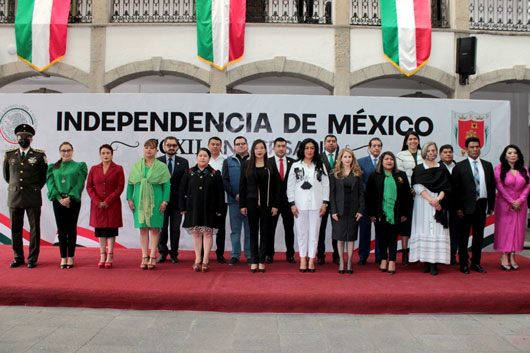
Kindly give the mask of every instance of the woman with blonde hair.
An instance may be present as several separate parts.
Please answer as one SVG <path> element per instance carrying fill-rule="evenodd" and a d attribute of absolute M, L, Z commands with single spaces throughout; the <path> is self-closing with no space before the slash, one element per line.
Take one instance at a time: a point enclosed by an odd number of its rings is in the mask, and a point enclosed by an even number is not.
<path fill-rule="evenodd" d="M 344 250 L 346 241 L 348 256 L 346 273 L 353 274 L 352 255 L 353 255 L 354 243 L 357 237 L 358 223 L 364 212 L 364 195 L 362 179 L 361 180 L 362 171 L 358 163 L 352 150 L 345 148 L 339 152 L 335 166 L 330 176 L 330 212 L 332 220 L 332 239 L 337 240 L 340 262 L 338 271 L 341 275 L 345 273 Z"/>

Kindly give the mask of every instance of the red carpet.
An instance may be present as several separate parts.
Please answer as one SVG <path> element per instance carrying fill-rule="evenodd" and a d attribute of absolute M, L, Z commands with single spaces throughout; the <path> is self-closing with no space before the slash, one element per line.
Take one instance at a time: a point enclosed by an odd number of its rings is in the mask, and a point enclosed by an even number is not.
<path fill-rule="evenodd" d="M 182 252 L 178 265 L 167 262 L 150 271 L 139 269 L 140 250 L 115 249 L 115 266 L 109 270 L 97 268 L 99 249 L 81 248 L 77 250 L 74 269 L 59 269 L 59 251 L 57 247 L 42 246 L 38 267 L 34 269 L 23 267 L 9 269 L 12 253 L 10 246 L 0 246 L 0 305 L 20 305 L 135 309 L 188 310 L 234 312 L 348 313 L 370 314 L 441 313 L 530 313 L 530 260 L 519 255 L 520 271 L 505 272 L 500 269 L 498 253 L 483 253 L 483 265 L 488 271 L 487 275 L 473 272 L 469 275 L 460 274 L 455 266 L 440 266 L 440 274 L 435 277 L 421 272 L 422 265 L 399 266 L 395 275 L 379 272 L 377 265 L 354 266 L 354 275 L 339 275 L 335 265 L 327 263 L 312 274 L 298 272 L 298 265 L 287 264 L 282 258 L 267 267 L 267 273 L 250 273 L 245 261 L 236 266 L 220 265 L 212 259 L 209 273 L 192 273 L 193 254 L 188 251 Z"/>

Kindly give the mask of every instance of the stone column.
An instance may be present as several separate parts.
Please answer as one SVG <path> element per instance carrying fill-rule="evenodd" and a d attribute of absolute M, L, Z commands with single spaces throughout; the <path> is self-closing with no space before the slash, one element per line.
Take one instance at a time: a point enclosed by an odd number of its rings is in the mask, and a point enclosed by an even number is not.
<path fill-rule="evenodd" d="M 227 82 L 226 73 L 227 68 L 223 71 L 219 70 L 216 68 L 212 66 L 210 66 L 210 93 L 217 94 L 223 94 L 227 93 L 226 80 Z"/>
<path fill-rule="evenodd" d="M 350 40 L 350 25 L 349 10 L 350 2 L 347 0 L 332 0 L 332 19 L 335 33 L 334 34 L 334 62 L 335 70 L 333 95 L 342 96 L 350 96 Z"/>
<path fill-rule="evenodd" d="M 105 59 L 106 49 L 106 28 L 110 19 L 111 2 L 106 0 L 93 0 L 92 6 L 91 46 L 89 88 L 91 93 L 103 93 L 108 92 L 104 85 L 105 79 L 106 63 Z"/>

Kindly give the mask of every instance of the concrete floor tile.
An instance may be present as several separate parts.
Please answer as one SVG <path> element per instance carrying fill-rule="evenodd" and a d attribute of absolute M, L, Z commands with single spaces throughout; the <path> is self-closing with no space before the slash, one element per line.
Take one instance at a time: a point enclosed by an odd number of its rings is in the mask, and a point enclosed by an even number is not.
<path fill-rule="evenodd" d="M 452 335 L 438 335 L 424 334 L 422 335 L 415 335 L 416 339 L 430 352 L 434 350 L 447 351 L 469 351 L 472 349 L 467 346 L 466 342 L 463 338 Z"/>
<path fill-rule="evenodd" d="M 252 352 L 261 351 L 274 352 L 278 352 L 281 350 L 280 339 L 279 335 L 269 334 L 264 334 L 259 337 L 244 337 L 238 336 L 234 337 L 233 344 L 233 349 L 238 350 Z"/>
<path fill-rule="evenodd" d="M 496 352 L 516 352 L 520 350 L 514 346 L 509 342 L 502 337 L 492 334 L 487 335 L 471 335 L 455 336 L 459 339 L 463 339 L 468 347 L 474 350 L 472 351 L 481 352 L 485 351 Z"/>
<path fill-rule="evenodd" d="M 32 347 L 36 342 L 32 341 L 23 342 L 17 341 L 19 342 L 7 342 L 0 339 L 0 353 L 21 353 L 26 351 Z"/>
<path fill-rule="evenodd" d="M 518 349 L 524 352 L 530 352 L 530 335 L 525 336 L 521 335 L 516 335 L 512 336 L 504 336 L 505 339 L 512 345 Z"/>
<path fill-rule="evenodd" d="M 90 344 L 84 346 L 79 349 L 76 353 L 110 353 L 108 352 L 117 353 L 145 353 L 146 351 L 141 350 L 146 348 L 142 347 L 138 347 L 126 345 L 106 345 Z"/>
<path fill-rule="evenodd" d="M 0 336 L 0 342 L 36 342 L 41 340 L 56 330 L 57 330 L 57 327 L 38 326 L 22 325 L 18 325 L 11 328 Z"/>
<path fill-rule="evenodd" d="M 321 352 L 325 352 L 330 350 L 328 341 L 325 336 L 317 331 L 313 331 L 303 334 L 296 333 L 286 334 L 282 334 L 280 331 L 280 344 L 282 352 L 311 352 L 318 348 Z"/>
<path fill-rule="evenodd" d="M 303 333 L 314 332 L 320 330 L 321 328 L 320 322 L 316 319 L 312 317 L 307 316 L 302 320 L 292 318 L 288 319 L 280 319 L 278 322 L 278 329 L 281 334 L 290 334 Z"/>
<path fill-rule="evenodd" d="M 39 343 L 34 345 L 24 353 L 74 353 L 78 351 L 81 347 L 81 345 L 71 345 L 51 344 L 47 344 L 43 343 Z"/>
<path fill-rule="evenodd" d="M 62 327 L 52 332 L 44 338 L 42 340 L 43 345 L 47 344 L 66 345 L 76 345 L 81 346 L 89 341 L 99 333 L 99 329 L 89 328 L 85 329 L 79 328 L 66 327 Z"/>

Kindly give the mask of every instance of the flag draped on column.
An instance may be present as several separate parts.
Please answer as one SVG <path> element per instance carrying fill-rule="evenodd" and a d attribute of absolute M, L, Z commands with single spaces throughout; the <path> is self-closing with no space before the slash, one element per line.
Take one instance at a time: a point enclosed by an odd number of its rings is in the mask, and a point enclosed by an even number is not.
<path fill-rule="evenodd" d="M 244 53 L 244 45 L 246 14 L 246 0 L 196 0 L 197 39 L 198 55 L 199 59 L 209 63 L 220 70 L 224 70 L 228 65 L 241 59 Z"/>
<path fill-rule="evenodd" d="M 38 71 L 43 71 L 64 57 L 66 51 L 67 31 L 68 18 L 70 9 L 70 0 L 18 0 L 18 6 L 15 21 L 15 30 L 17 49 L 17 55 L 21 60 L 26 62 Z"/>
<path fill-rule="evenodd" d="M 393 65 L 406 75 L 410 76 L 417 72 L 428 60 L 430 56 L 431 46 L 431 35 L 432 29 L 430 7 L 430 0 L 381 0 L 381 19 L 384 55 Z"/>

